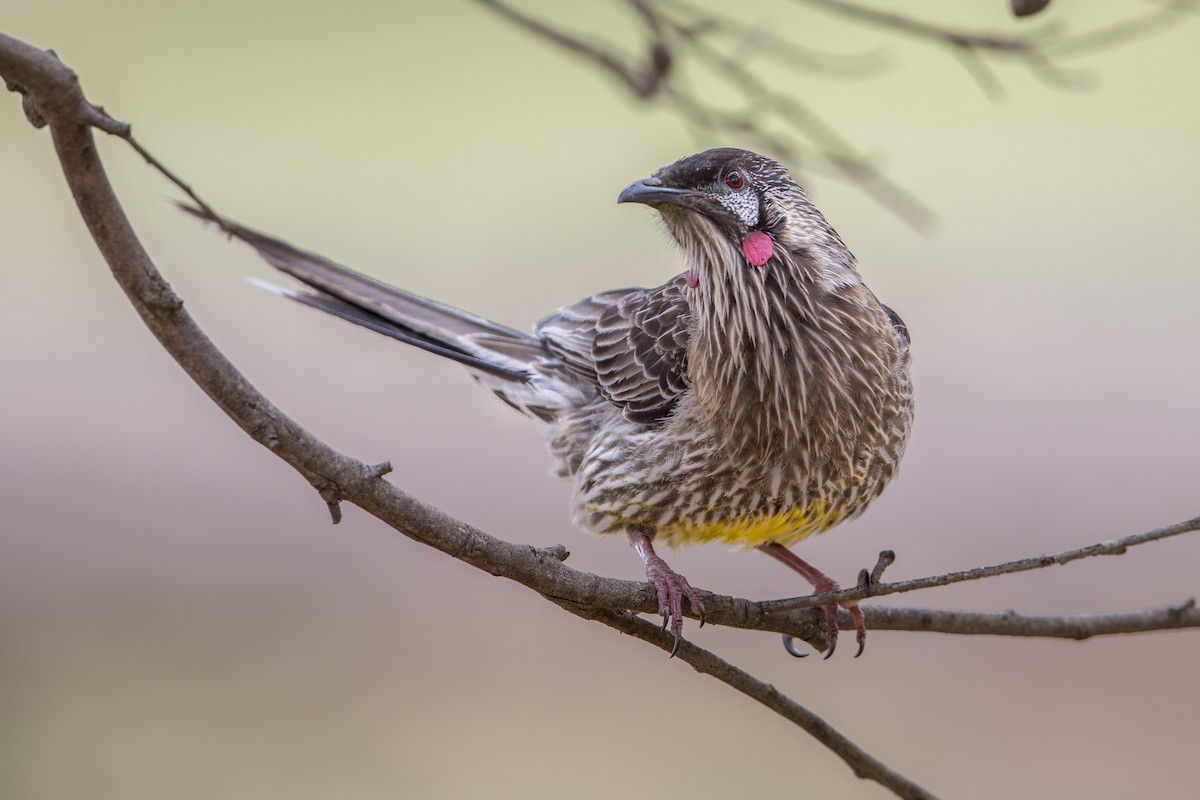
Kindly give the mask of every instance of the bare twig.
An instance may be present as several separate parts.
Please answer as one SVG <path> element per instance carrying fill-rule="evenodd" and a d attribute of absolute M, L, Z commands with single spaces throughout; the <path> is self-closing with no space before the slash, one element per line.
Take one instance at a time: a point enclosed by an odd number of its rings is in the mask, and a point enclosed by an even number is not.
<path fill-rule="evenodd" d="M 1044 54 L 1049 57 L 1074 57 L 1125 44 L 1166 30 L 1185 21 L 1188 13 L 1194 13 L 1200 6 L 1198 0 L 1167 0 L 1136 16 L 1090 31 L 1047 43 Z"/>
<path fill-rule="evenodd" d="M 646 66 L 640 68 L 624 62 L 615 52 L 599 42 L 589 41 L 556 28 L 500 0 L 477 0 L 529 32 L 557 45 L 565 50 L 584 57 L 619 79 L 639 97 L 648 97 L 654 94 L 670 68 L 670 57 L 667 49 L 652 45 Z"/>
<path fill-rule="evenodd" d="M 1059 26 L 1047 26 L 1036 32 L 1022 36 L 1009 36 L 960 30 L 953 27 L 900 14 L 849 0 L 794 0 L 800 3 L 821 8 L 892 31 L 963 50 L 992 53 L 1020 58 L 1045 59 L 1051 57 L 1077 56 L 1135 41 L 1173 27 L 1185 19 L 1185 13 L 1196 10 L 1199 5 L 1196 0 L 1167 0 L 1131 17 L 1082 33 L 1069 33 Z"/>
<path fill-rule="evenodd" d="M 852 147 L 837 131 L 797 98 L 771 89 L 738 59 L 720 53 L 701 38 L 671 19 L 664 22 L 682 42 L 686 42 L 692 57 L 721 76 L 744 96 L 748 107 L 746 113 L 737 114 L 743 130 L 763 137 L 766 128 L 760 121 L 772 115 L 814 145 L 818 154 L 840 177 L 855 183 L 918 229 L 927 229 L 933 222 L 934 214 L 910 193 L 888 179 L 864 156 L 854 152 Z M 795 151 L 781 140 L 774 140 L 770 149 L 788 160 L 795 159 Z M 709 107 L 705 109 L 708 120 L 720 118 L 717 111 Z M 703 101 L 693 98 L 694 105 L 704 106 Z"/>
<path fill-rule="evenodd" d="M 798 71 L 811 71 L 841 77 L 856 77 L 879 74 L 886 65 L 882 51 L 878 48 L 856 54 L 846 55 L 816 50 L 770 32 L 764 32 L 764 23 L 747 24 L 709 9 L 700 7 L 687 0 L 658 0 L 657 5 L 676 11 L 675 24 L 683 26 L 690 35 L 720 35 L 734 42 L 745 44 L 753 43 L 753 54 L 764 55 L 780 64 Z"/>
<path fill-rule="evenodd" d="M 818 7 L 893 31 L 910 35 L 959 48 L 1021 54 L 1033 51 L 1037 46 L 1038 36 L 1013 37 L 964 31 L 847 0 L 796 0 L 804 4 Z"/>
<path fill-rule="evenodd" d="M 709 651 L 684 640 L 676 656 L 701 673 L 713 677 L 765 706 L 807 732 L 844 761 L 858 777 L 873 780 L 890 789 L 899 797 L 932 800 L 934 795 L 877 760 L 814 713 L 781 693 L 773 686 L 758 679 Z M 651 643 L 669 653 L 673 645 L 673 637 L 658 626 L 625 611 L 600 609 L 561 603 L 564 608 L 584 618 L 599 621 L 622 632 Z"/>
<path fill-rule="evenodd" d="M 878 596 L 929 588 L 1064 564 L 1089 557 L 1105 555 L 1123 555 L 1130 547 L 1200 530 L 1200 516 L 1184 521 L 1149 531 L 1053 554 L 1017 560 L 996 565 L 971 569 L 918 579 L 870 587 L 869 596 Z M 861 599 L 868 596 L 862 589 L 856 588 L 811 597 L 763 602 L 763 610 L 770 613 Z"/>
<path fill-rule="evenodd" d="M 867 614 L 869 626 L 876 630 L 896 630 L 985 635 L 1057 638 L 1082 640 L 1097 636 L 1200 627 L 1200 612 L 1193 597 L 1178 604 L 1121 612 L 1066 615 L 1025 615 L 1013 611 L 997 612 L 977 612 L 935 609 L 869 607 Z M 853 627 L 853 621 L 848 619 L 848 627 Z"/>

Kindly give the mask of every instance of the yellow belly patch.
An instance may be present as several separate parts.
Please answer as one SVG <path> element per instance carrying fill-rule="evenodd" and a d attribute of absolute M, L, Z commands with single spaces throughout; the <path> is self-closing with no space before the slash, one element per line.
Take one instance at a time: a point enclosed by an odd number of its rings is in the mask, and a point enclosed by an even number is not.
<path fill-rule="evenodd" d="M 843 518 L 843 512 L 829 510 L 824 503 L 814 503 L 805 509 L 795 508 L 783 512 L 693 524 L 689 523 L 674 523 L 656 530 L 656 541 L 663 540 L 671 544 L 698 544 L 716 541 L 731 545 L 741 545 L 753 547 L 775 541 L 788 547 L 814 534 L 827 530 Z"/>

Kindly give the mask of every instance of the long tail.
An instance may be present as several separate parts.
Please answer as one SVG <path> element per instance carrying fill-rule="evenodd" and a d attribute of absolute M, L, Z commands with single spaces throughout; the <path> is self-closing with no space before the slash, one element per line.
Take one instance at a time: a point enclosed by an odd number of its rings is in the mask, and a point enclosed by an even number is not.
<path fill-rule="evenodd" d="M 289 290 L 263 282 L 255 283 L 288 298 L 459 363 L 507 382 L 528 384 L 539 377 L 535 367 L 552 359 L 541 340 L 469 313 L 390 286 L 270 236 L 254 231 L 195 207 L 179 204 L 180 209 L 211 224 L 254 248 L 268 263 L 309 287 L 310 291 Z"/>

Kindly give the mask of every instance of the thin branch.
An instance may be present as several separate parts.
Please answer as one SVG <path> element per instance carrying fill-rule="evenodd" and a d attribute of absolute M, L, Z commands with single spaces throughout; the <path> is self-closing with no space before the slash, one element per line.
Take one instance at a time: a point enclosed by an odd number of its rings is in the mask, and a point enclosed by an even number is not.
<path fill-rule="evenodd" d="M 738 59 L 720 53 L 689 30 L 672 21 L 667 21 L 675 34 L 687 42 L 689 51 L 694 58 L 720 75 L 743 95 L 751 112 L 736 115 L 742 122 L 743 131 L 762 134 L 766 128 L 758 121 L 773 115 L 813 144 L 822 158 L 843 178 L 859 186 L 918 230 L 927 230 L 934 222 L 934 214 L 914 196 L 887 178 L 864 157 L 856 153 L 848 142 L 819 115 L 795 97 L 772 90 Z M 788 155 L 787 149 L 776 147 L 775 151 Z M 715 117 L 715 111 L 708 109 L 710 118 Z M 705 105 L 697 98 L 694 103 Z"/>
<path fill-rule="evenodd" d="M 794 0 L 800 3 L 817 7 L 889 30 L 966 51 L 985 52 L 1022 58 L 1033 57 L 1043 59 L 1053 56 L 1077 56 L 1125 44 L 1166 30 L 1184 21 L 1188 12 L 1194 12 L 1200 5 L 1196 0 L 1166 0 L 1143 12 L 1084 33 L 1068 33 L 1059 26 L 1045 26 L 1040 31 L 1024 36 L 1012 36 L 966 31 L 847 0 Z"/>
<path fill-rule="evenodd" d="M 861 587 L 809 597 L 762 602 L 763 610 L 769 613 L 811 607 L 824 604 L 860 600 L 865 598 L 912 591 L 1064 564 L 1090 557 L 1108 555 L 1123 555 L 1130 547 L 1200 530 L 1200 516 L 1145 532 L 1085 546 L 1051 555 L 1037 556 L 990 566 L 958 571 L 942 575 L 869 587 Z"/>
<path fill-rule="evenodd" d="M 933 800 L 934 795 L 890 768 L 869 754 L 819 716 L 784 695 L 773 686 L 758 679 L 707 650 L 684 640 L 676 656 L 699 672 L 711 676 L 760 703 L 804 730 L 839 757 L 861 778 L 873 780 L 890 789 L 899 797 L 915 800 Z M 563 608 L 579 616 L 600 622 L 627 634 L 651 643 L 667 652 L 673 647 L 673 637 L 661 630 L 658 626 L 625 611 L 599 609 L 560 602 Z"/>
<path fill-rule="evenodd" d="M 1188 13 L 1193 13 L 1200 9 L 1200 3 L 1195 0 L 1170 0 L 1140 15 L 1119 21 L 1086 33 L 1079 34 L 1046 44 L 1045 50 L 1046 56 L 1078 56 L 1117 46 L 1164 31 L 1185 21 Z"/>
<path fill-rule="evenodd" d="M 1177 604 L 1121 612 L 1066 615 L 1024 615 L 1014 611 L 996 612 L 977 612 L 934 609 L 870 607 L 867 611 L 868 624 L 872 630 L 920 631 L 959 634 L 1057 638 L 1083 640 L 1096 636 L 1134 633 L 1200 627 L 1200 612 L 1193 597 Z M 853 627 L 852 620 L 847 619 L 847 627 Z"/>
<path fill-rule="evenodd" d="M 697 35 L 720 34 L 738 43 L 755 42 L 754 54 L 766 54 L 777 62 L 798 71 L 808 71 L 841 77 L 860 77 L 880 73 L 885 65 L 882 50 L 876 49 L 861 53 L 846 55 L 814 50 L 765 30 L 765 25 L 760 21 L 752 25 L 696 5 L 686 0 L 658 0 L 657 5 L 676 10 L 682 15 L 676 19 L 676 24 L 687 24 L 690 33 Z"/>
<path fill-rule="evenodd" d="M 587 40 L 551 26 L 501 0 L 476 0 L 481 4 L 489 7 L 515 24 L 531 33 L 555 44 L 567 51 L 586 58 L 616 77 L 639 97 L 649 97 L 657 91 L 660 82 L 670 69 L 669 53 L 664 48 L 652 48 L 647 67 L 639 69 L 622 61 L 620 57 L 600 43 Z"/>
<path fill-rule="evenodd" d="M 1010 37 L 964 31 L 845 0 L 797 0 L 807 5 L 820 7 L 830 11 L 891 30 L 959 48 L 1023 54 L 1035 50 L 1037 37 Z"/>

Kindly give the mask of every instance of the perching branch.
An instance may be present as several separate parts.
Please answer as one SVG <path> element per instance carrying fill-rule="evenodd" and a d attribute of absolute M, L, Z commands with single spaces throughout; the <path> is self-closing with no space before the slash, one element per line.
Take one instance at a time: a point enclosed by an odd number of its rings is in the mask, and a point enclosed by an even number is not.
<path fill-rule="evenodd" d="M 1096 636 L 1200 627 L 1200 612 L 1193 597 L 1178 604 L 1122 612 L 1068 615 L 1024 615 L 1014 611 L 996 612 L 978 612 L 932 609 L 871 607 L 868 618 L 872 629 L 1055 638 L 1081 640 Z"/>
<path fill-rule="evenodd" d="M 1200 530 L 1200 516 L 1153 530 L 1116 539 L 1097 543 L 1051 555 L 1031 557 L 1001 564 L 890 584 L 873 585 L 810 597 L 767 602 L 763 604 L 767 612 L 813 607 L 829 603 L 835 603 L 947 585 L 1064 564 L 1089 557 L 1107 555 L 1123 555 L 1130 547 Z"/>
<path fill-rule="evenodd" d="M 189 376 L 245 432 L 299 472 L 319 492 L 337 522 L 341 501 L 354 503 L 399 532 L 491 574 L 519 582 L 580 617 L 595 620 L 668 650 L 672 637 L 628 612 L 654 613 L 658 604 L 645 583 L 607 578 L 575 570 L 563 563 L 568 554 L 564 547 L 538 548 L 500 540 L 434 509 L 382 479 L 390 465 L 369 465 L 333 450 L 279 410 L 234 367 L 200 329 L 142 247 L 106 177 L 90 129 L 94 127 L 124 139 L 155 168 L 206 210 L 212 211 L 190 187 L 161 164 L 133 139 L 129 128 L 86 100 L 74 74 L 53 55 L 0 33 L 0 70 L 9 88 L 22 94 L 26 115 L 35 126 L 48 125 L 68 185 L 96 244 L 142 321 Z M 882 629 L 1073 637 L 1200 626 L 1193 602 L 1177 606 L 1116 614 L 1034 618 L 1012 614 L 984 615 L 935 610 L 871 608 L 870 625 Z M 876 781 L 903 798 L 928 798 L 932 795 L 863 751 L 818 717 L 768 685 L 688 641 L 679 652 L 679 659 L 763 704 L 803 729 L 844 760 L 857 775 Z M 809 608 L 827 598 L 758 602 L 704 593 L 709 623 L 790 634 L 820 648 L 824 645 L 819 612 Z M 1198 528 L 1200 519 L 1064 554 L 1015 562 L 1027 570 L 1097 554 L 1113 554 L 1122 548 Z M 882 560 L 872 581 L 835 597 L 860 598 L 1018 571 L 1008 565 L 895 584 L 878 584 Z"/>

